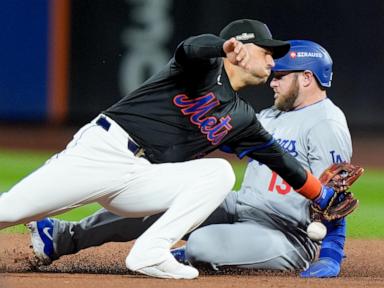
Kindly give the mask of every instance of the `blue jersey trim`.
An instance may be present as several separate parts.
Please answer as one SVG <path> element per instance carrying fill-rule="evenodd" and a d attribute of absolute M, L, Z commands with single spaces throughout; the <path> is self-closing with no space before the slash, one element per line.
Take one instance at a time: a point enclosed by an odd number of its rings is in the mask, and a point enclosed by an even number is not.
<path fill-rule="evenodd" d="M 261 150 L 271 146 L 275 141 L 275 140 L 273 137 L 271 140 L 266 143 L 262 144 L 262 145 L 250 148 L 241 152 L 238 156 L 241 159 L 249 153 L 255 151 Z"/>
<path fill-rule="evenodd" d="M 226 145 L 221 145 L 219 148 L 219 150 L 223 151 L 221 152 L 230 153 L 234 153 L 234 151 L 230 146 Z"/>

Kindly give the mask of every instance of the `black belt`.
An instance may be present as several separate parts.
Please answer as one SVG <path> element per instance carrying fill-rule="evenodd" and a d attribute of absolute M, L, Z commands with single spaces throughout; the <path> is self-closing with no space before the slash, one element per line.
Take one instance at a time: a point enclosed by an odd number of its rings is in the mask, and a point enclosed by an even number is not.
<path fill-rule="evenodd" d="M 144 156 L 144 151 L 139 145 L 132 141 L 133 140 L 128 139 L 128 146 L 127 144 L 128 150 L 130 150 L 135 156 L 139 157 Z M 109 131 L 111 124 L 109 120 L 104 117 L 99 117 L 97 121 L 96 120 L 96 124 L 103 128 L 104 130 Z"/>

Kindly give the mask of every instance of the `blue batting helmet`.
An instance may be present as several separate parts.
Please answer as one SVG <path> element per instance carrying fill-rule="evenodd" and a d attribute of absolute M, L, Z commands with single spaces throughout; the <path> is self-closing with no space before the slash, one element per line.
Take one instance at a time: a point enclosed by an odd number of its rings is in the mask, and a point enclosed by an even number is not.
<path fill-rule="evenodd" d="M 290 40 L 288 41 L 291 45 L 289 52 L 283 57 L 275 60 L 275 66 L 271 70 L 275 72 L 280 71 L 295 71 L 310 70 L 315 76 L 321 86 L 326 87 L 330 87 L 332 78 L 332 65 L 333 63 L 331 58 L 327 51 L 323 47 L 316 43 L 311 41 L 305 40 Z"/>

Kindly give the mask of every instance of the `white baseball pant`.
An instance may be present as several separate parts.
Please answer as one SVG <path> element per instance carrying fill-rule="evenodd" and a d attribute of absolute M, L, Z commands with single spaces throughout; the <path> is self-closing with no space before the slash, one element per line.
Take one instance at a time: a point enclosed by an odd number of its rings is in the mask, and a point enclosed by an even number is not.
<path fill-rule="evenodd" d="M 98 202 L 113 213 L 126 217 L 138 217 L 155 214 L 167 210 L 162 217 L 151 226 L 136 242 L 132 250 L 131 265 L 136 269 L 161 262 L 166 258 L 170 247 L 207 218 L 214 209 L 219 206 L 233 186 L 235 178 L 231 165 L 224 159 L 202 159 L 177 163 L 152 164 L 144 158 L 137 158 L 127 147 L 128 141 L 132 141 L 124 130 L 110 118 L 104 116 L 111 125 L 108 131 L 96 124 L 96 119 L 79 130 L 64 151 L 51 157 L 44 165 L 18 183 L 8 192 L 0 196 L 0 229 L 10 226 L 35 220 L 52 215 L 92 202 Z"/>

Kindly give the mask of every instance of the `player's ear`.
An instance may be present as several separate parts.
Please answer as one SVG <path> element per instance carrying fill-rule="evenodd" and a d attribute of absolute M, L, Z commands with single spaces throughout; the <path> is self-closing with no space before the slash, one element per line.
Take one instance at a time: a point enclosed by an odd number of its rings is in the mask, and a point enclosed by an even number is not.
<path fill-rule="evenodd" d="M 314 77 L 312 72 L 308 70 L 304 70 L 302 75 L 303 79 L 303 85 L 306 87 L 310 86 L 313 81 L 315 81 Z"/>

